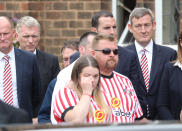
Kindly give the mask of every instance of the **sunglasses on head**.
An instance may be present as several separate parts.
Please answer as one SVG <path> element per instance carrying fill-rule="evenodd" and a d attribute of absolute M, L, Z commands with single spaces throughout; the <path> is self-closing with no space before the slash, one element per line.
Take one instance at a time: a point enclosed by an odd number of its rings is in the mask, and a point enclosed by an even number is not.
<path fill-rule="evenodd" d="M 102 51 L 103 54 L 109 55 L 111 52 L 112 51 L 114 55 L 118 55 L 118 49 L 114 49 L 112 50 L 108 48 L 106 48 L 102 50 L 94 50 L 97 51 Z"/>

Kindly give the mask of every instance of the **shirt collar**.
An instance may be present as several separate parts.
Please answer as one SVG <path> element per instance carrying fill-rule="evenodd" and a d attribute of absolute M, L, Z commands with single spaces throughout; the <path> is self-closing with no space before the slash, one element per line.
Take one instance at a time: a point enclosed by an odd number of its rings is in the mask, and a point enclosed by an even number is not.
<path fill-rule="evenodd" d="M 32 51 L 32 53 L 36 55 L 36 48 L 33 53 Z M 18 48 L 22 50 L 24 50 L 20 48 L 20 47 Z"/>
<path fill-rule="evenodd" d="M 152 53 L 153 47 L 153 40 L 151 39 L 148 45 L 146 47 L 145 46 L 146 52 L 151 53 Z M 135 40 L 135 45 L 137 53 L 137 54 L 141 53 L 144 48 Z"/>
<path fill-rule="evenodd" d="M 180 68 L 182 71 L 182 65 L 179 61 L 179 60 L 175 62 L 174 66 L 176 66 Z"/>
<path fill-rule="evenodd" d="M 36 55 L 36 48 L 33 53 L 34 54 Z"/>
<path fill-rule="evenodd" d="M 15 57 L 14 50 L 14 46 L 11 51 L 6 55 L 8 55 L 10 59 L 14 59 Z M 2 58 L 7 54 L 5 54 L 1 52 L 0 53 L 0 60 L 4 59 Z"/>

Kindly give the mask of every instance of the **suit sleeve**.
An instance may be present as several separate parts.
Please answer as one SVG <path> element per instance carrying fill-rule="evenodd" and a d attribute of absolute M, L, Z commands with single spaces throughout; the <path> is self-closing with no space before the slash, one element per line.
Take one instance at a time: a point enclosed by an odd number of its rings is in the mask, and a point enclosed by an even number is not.
<path fill-rule="evenodd" d="M 158 94 L 158 100 L 157 104 L 158 110 L 159 119 L 164 120 L 172 120 L 174 119 L 169 109 L 169 100 L 170 102 L 169 97 L 169 76 L 170 78 L 169 69 L 167 65 L 169 64 L 166 64 L 165 66 L 161 80 L 161 83 L 160 88 Z"/>
<path fill-rule="evenodd" d="M 40 104 L 40 91 L 41 87 L 40 80 L 41 82 L 40 77 L 39 69 L 38 67 L 36 57 L 34 57 L 33 62 L 33 68 L 32 81 L 33 85 L 32 83 L 32 104 L 33 110 L 32 108 L 33 112 L 33 117 L 37 117 L 41 102 Z"/>
<path fill-rule="evenodd" d="M 74 92 L 72 91 L 68 88 L 62 88 L 64 89 L 60 89 L 57 94 L 56 94 L 54 103 L 53 104 L 53 113 L 54 119 L 55 119 L 57 123 L 63 122 L 64 120 L 62 119 L 62 115 L 66 113 L 64 112 L 71 107 L 75 106 L 77 102 L 76 101 L 77 97 L 76 99 Z"/>
<path fill-rule="evenodd" d="M 42 104 L 40 108 L 40 110 L 38 116 L 38 122 L 41 123 L 51 123 L 50 116 L 51 107 L 52 95 L 55 84 L 57 80 L 56 78 L 54 79 L 49 83 L 44 99 Z"/>
<path fill-rule="evenodd" d="M 53 67 L 53 71 L 52 69 L 53 74 L 52 78 L 58 77 L 57 76 L 60 71 L 60 67 L 59 64 L 58 57 L 54 57 L 54 61 L 53 64 L 54 62 Z"/>
<path fill-rule="evenodd" d="M 130 69 L 129 76 L 128 76 L 132 83 L 134 88 L 139 86 L 137 81 L 139 77 L 138 75 L 139 73 L 138 69 L 137 56 L 133 55 L 132 58 L 130 66 Z"/>

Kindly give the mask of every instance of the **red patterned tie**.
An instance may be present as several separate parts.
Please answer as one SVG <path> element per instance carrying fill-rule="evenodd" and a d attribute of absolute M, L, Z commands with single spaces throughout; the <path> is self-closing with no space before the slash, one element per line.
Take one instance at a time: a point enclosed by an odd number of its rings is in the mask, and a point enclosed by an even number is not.
<path fill-rule="evenodd" d="M 143 76 L 145 83 L 147 91 L 148 91 L 149 87 L 149 74 L 148 63 L 147 58 L 145 53 L 146 51 L 146 49 L 143 49 L 142 51 L 143 53 L 141 58 L 141 62 L 140 62 L 143 75 Z"/>
<path fill-rule="evenodd" d="M 4 95 L 4 102 L 11 105 L 13 104 L 13 94 L 12 79 L 11 68 L 9 62 L 9 56 L 5 55 L 7 56 L 4 56 L 3 58 L 5 61 L 5 65 L 3 79 L 4 94 L 3 97 Z"/>

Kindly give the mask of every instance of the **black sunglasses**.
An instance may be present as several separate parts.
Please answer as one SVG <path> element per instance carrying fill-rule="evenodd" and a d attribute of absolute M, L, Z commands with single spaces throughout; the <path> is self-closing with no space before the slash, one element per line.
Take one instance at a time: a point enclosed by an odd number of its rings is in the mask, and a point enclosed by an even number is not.
<path fill-rule="evenodd" d="M 106 48 L 102 50 L 94 50 L 97 51 L 102 51 L 103 54 L 109 55 L 111 52 L 112 50 L 113 52 L 114 55 L 118 55 L 118 49 L 112 49 L 114 50 L 108 49 L 110 48 Z"/>

